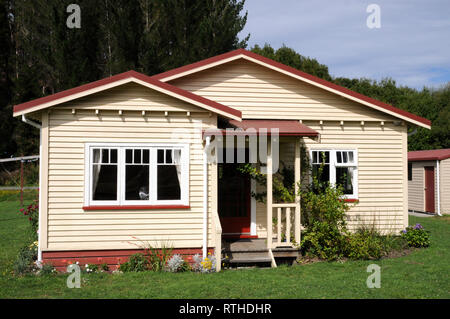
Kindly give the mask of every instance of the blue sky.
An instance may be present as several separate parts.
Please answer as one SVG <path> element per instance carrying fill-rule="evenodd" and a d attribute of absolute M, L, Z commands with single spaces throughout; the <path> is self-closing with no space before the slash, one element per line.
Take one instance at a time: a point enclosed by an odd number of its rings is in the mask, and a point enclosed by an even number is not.
<path fill-rule="evenodd" d="M 249 47 L 255 44 L 263 45 L 268 42 L 272 47 L 277 48 L 285 44 L 305 56 L 316 58 L 319 62 L 328 65 L 331 76 L 358 77 L 365 77 L 379 80 L 384 77 L 391 77 L 400 85 L 406 85 L 420 89 L 424 86 L 439 86 L 450 81 L 450 0 L 313 0 L 247 0 L 245 6 L 248 11 L 248 19 L 245 28 L 240 34 L 241 38 L 250 33 Z M 381 28 L 367 28 L 366 21 L 369 15 L 366 11 L 368 4 L 376 4 L 380 6 Z"/>

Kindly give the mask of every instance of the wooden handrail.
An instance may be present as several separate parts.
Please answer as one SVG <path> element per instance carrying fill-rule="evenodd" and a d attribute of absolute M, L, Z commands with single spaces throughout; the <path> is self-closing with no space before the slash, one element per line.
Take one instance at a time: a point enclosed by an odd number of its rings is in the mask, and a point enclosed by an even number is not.
<path fill-rule="evenodd" d="M 272 204 L 272 207 L 277 208 L 288 208 L 286 207 L 293 208 L 294 208 L 298 205 L 295 203 L 276 203 Z"/>

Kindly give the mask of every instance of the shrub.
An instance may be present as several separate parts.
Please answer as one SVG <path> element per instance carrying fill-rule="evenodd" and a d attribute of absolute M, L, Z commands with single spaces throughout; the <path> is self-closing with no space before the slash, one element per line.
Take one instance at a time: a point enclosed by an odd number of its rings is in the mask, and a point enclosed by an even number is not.
<path fill-rule="evenodd" d="M 166 242 L 162 242 L 160 245 L 161 248 L 154 248 L 149 242 L 145 242 L 136 237 L 133 236 L 134 239 L 139 240 L 142 244 L 137 244 L 133 242 L 130 243 L 139 247 L 139 248 L 144 250 L 144 255 L 146 256 L 149 263 L 149 268 L 154 271 L 160 271 L 164 270 L 166 266 L 168 261 L 172 255 L 173 247 L 168 245 Z"/>
<path fill-rule="evenodd" d="M 387 253 L 383 244 L 383 240 L 381 235 L 375 231 L 371 230 L 364 229 L 360 229 L 354 233 L 347 236 L 346 241 L 346 257 L 356 260 L 359 259 L 378 259 Z"/>
<path fill-rule="evenodd" d="M 42 266 L 39 272 L 39 275 L 49 275 L 57 273 L 57 271 L 56 270 L 52 264 L 46 263 L 48 264 L 42 264 Z"/>
<path fill-rule="evenodd" d="M 106 272 L 110 270 L 108 264 L 106 263 L 102 263 L 99 267 L 99 268 L 101 271 L 105 271 Z"/>
<path fill-rule="evenodd" d="M 19 275 L 21 275 L 32 272 L 32 271 L 36 270 L 35 262 L 37 259 L 37 242 L 35 242 L 30 245 L 25 246 L 20 250 L 17 258 L 14 264 L 14 272 Z"/>
<path fill-rule="evenodd" d="M 189 264 L 178 254 L 175 254 L 168 260 L 167 265 L 167 270 L 170 272 L 181 272 L 188 271 L 190 267 L 189 268 Z"/>
<path fill-rule="evenodd" d="M 323 185 L 319 180 L 317 176 L 313 176 L 312 184 L 305 190 L 300 190 L 302 201 L 301 199 L 303 223 L 306 227 L 301 243 L 301 248 L 303 253 L 309 256 L 316 256 L 322 259 L 333 260 L 339 259 L 345 256 L 347 231 L 346 226 L 346 213 L 350 206 L 342 199 L 344 194 L 341 186 L 335 187 L 329 184 Z M 324 167 L 320 167 L 318 171 L 319 177 Z"/>
<path fill-rule="evenodd" d="M 216 270 L 216 260 L 215 256 L 211 255 L 209 252 L 207 257 L 203 258 L 198 254 L 194 255 L 193 258 L 194 261 L 193 270 L 199 272 L 204 273 L 208 273 L 215 272 Z"/>
<path fill-rule="evenodd" d="M 417 224 L 414 226 L 409 226 L 404 230 L 401 231 L 402 237 L 404 237 L 410 247 L 415 247 L 419 248 L 424 247 L 428 247 L 430 244 L 430 236 L 428 231 L 424 230 L 423 226 L 421 224 Z"/>
<path fill-rule="evenodd" d="M 165 269 L 168 262 L 172 255 L 172 251 L 173 249 L 172 247 L 168 247 L 166 244 L 162 244 L 160 249 L 156 248 L 154 248 L 150 245 L 147 245 L 145 249 L 146 254 L 148 257 L 150 262 L 150 266 L 151 270 L 156 271 L 161 271 Z"/>
<path fill-rule="evenodd" d="M 20 209 L 20 212 L 24 214 L 22 215 L 28 216 L 30 223 L 33 240 L 36 240 L 37 238 L 39 223 L 39 209 L 38 200 L 34 200 L 32 203 L 25 208 Z"/>
<path fill-rule="evenodd" d="M 150 263 L 148 259 L 148 257 L 141 253 L 138 253 L 131 255 L 128 260 L 124 263 L 120 265 L 119 269 L 123 272 L 138 272 L 145 271 L 150 269 Z"/>
<path fill-rule="evenodd" d="M 84 269 L 87 273 L 91 273 L 98 272 L 99 270 L 99 269 L 98 265 L 94 264 L 86 264 Z"/>

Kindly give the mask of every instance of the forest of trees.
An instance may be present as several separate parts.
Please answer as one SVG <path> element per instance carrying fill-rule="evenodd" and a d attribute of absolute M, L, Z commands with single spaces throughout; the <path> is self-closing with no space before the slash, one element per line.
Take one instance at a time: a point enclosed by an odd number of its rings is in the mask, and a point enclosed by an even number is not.
<path fill-rule="evenodd" d="M 246 24 L 247 14 L 244 10 L 244 0 L 127 0 L 76 0 L 81 9 L 81 28 L 70 29 L 65 25 L 68 14 L 65 9 L 74 0 L 0 0 L 0 158 L 38 153 L 39 131 L 12 117 L 12 105 L 27 101 L 132 69 L 150 75 L 174 68 L 238 48 L 247 48 L 250 35 L 238 36 Z M 438 89 L 427 89 L 417 90 L 397 85 L 393 79 L 382 80 L 335 78 L 331 77 L 327 66 L 319 63 L 316 59 L 305 57 L 292 49 L 284 46 L 276 50 L 267 44 L 262 47 L 254 46 L 250 50 L 319 77 L 427 118 L 433 122 L 433 130 L 411 128 L 412 133 L 409 138 L 409 149 L 450 148 L 450 83 Z"/>

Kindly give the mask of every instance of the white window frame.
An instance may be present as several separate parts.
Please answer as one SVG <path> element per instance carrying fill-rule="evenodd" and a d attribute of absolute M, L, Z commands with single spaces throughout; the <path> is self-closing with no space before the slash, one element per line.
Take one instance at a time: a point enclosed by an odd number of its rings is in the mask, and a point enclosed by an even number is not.
<path fill-rule="evenodd" d="M 189 168 L 190 148 L 190 144 L 158 143 L 85 143 L 85 191 L 84 198 L 85 206 L 91 207 L 100 206 L 153 206 L 176 205 L 189 206 Z M 92 199 L 92 189 L 93 151 L 96 148 L 116 148 L 118 152 L 117 192 L 118 196 L 116 201 L 96 201 Z M 150 186 L 148 200 L 125 200 L 125 148 L 146 149 L 150 149 L 150 155 L 149 172 L 150 176 L 149 180 Z M 180 163 L 181 167 L 180 200 L 157 200 L 157 194 L 152 187 L 157 187 L 157 149 L 181 149 Z"/>
<path fill-rule="evenodd" d="M 330 184 L 334 186 L 336 185 L 336 167 L 354 167 L 352 184 L 353 188 L 353 194 L 347 194 L 342 197 L 349 199 L 355 199 L 355 200 L 359 198 L 358 193 L 358 169 L 359 165 L 358 160 L 358 149 L 346 149 L 324 148 L 318 149 L 310 149 L 309 153 L 311 164 L 313 161 L 313 152 L 329 152 L 330 156 L 329 160 L 330 170 Z M 354 163 L 337 163 L 337 152 L 353 152 L 354 158 Z"/>

